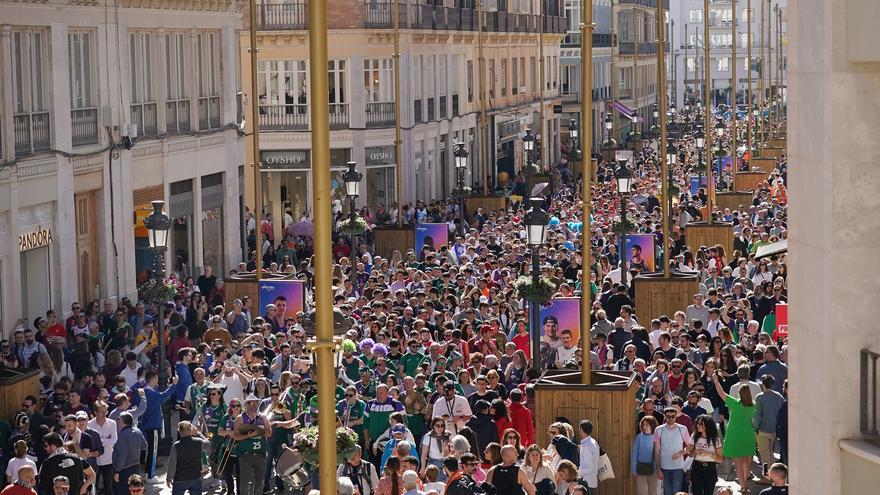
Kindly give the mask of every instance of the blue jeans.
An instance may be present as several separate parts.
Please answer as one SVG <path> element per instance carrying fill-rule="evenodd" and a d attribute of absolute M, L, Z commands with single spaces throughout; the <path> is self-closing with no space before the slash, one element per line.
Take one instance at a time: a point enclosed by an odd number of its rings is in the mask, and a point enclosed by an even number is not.
<path fill-rule="evenodd" d="M 188 492 L 191 495 L 202 495 L 202 480 L 198 479 L 186 481 L 173 481 L 172 488 L 172 495 L 183 495 Z"/>
<path fill-rule="evenodd" d="M 663 495 L 674 495 L 682 489 L 682 485 L 684 473 L 683 469 L 676 469 L 672 470 L 666 469 L 661 469 L 664 477 L 663 480 Z"/>

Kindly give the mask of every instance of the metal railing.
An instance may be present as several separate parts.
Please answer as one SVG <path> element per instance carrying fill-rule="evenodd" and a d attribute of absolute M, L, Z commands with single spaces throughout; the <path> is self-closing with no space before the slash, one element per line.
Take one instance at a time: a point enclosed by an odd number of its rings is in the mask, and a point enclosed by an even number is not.
<path fill-rule="evenodd" d="M 199 120 L 199 129 L 216 129 L 220 127 L 220 96 L 209 96 L 205 97 L 200 97 L 198 102 Z"/>
<path fill-rule="evenodd" d="M 268 30 L 290 30 L 305 29 L 307 26 L 308 13 L 306 0 L 298 0 L 291 3 L 279 4 L 257 4 L 257 25 L 259 29 Z"/>
<path fill-rule="evenodd" d="M 78 146 L 98 143 L 98 112 L 96 107 L 91 108 L 71 109 L 72 146 Z"/>
<path fill-rule="evenodd" d="M 876 442 L 880 441 L 880 430 L 878 430 L 878 394 L 880 394 L 880 385 L 878 385 L 877 372 L 878 359 L 880 359 L 880 353 L 873 352 L 866 349 L 862 349 L 860 359 L 860 428 L 861 434 L 870 440 Z"/>
<path fill-rule="evenodd" d="M 348 127 L 349 123 L 349 103 L 329 103 L 329 124 L 331 129 L 343 129 Z"/>
<path fill-rule="evenodd" d="M 367 102 L 365 105 L 365 117 L 366 127 L 371 128 L 387 127 L 395 124 L 395 106 L 394 102 Z"/>
<path fill-rule="evenodd" d="M 260 129 L 265 130 L 308 130 L 309 124 L 309 118 L 308 105 L 304 104 L 265 104 L 259 106 L 259 120 Z"/>
<path fill-rule="evenodd" d="M 370 28 L 385 29 L 389 29 L 393 27 L 393 14 L 394 8 L 393 3 L 389 0 L 365 0 L 365 27 Z M 405 28 L 410 27 L 407 18 L 407 5 L 401 1 L 398 7 L 398 11 L 399 19 L 398 23 L 400 28 Z"/>
<path fill-rule="evenodd" d="M 174 100 L 166 101 L 166 133 L 187 132 L 191 130 L 190 118 L 190 100 L 183 99 L 181 100 Z"/>
<path fill-rule="evenodd" d="M 146 136 L 150 136 L 158 134 L 157 113 L 157 105 L 154 101 L 153 103 L 144 103 L 132 104 L 130 107 L 131 117 L 131 121 L 138 126 L 138 135 Z"/>
<path fill-rule="evenodd" d="M 13 116 L 15 144 L 15 152 L 16 156 L 26 155 L 35 152 L 49 149 L 50 139 L 50 116 L 48 111 L 44 112 L 40 112 L 17 114 Z"/>

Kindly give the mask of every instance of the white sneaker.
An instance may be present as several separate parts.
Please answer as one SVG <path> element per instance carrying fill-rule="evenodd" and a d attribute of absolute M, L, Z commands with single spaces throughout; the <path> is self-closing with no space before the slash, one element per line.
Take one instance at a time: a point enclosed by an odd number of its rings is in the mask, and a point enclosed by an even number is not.
<path fill-rule="evenodd" d="M 145 480 L 150 484 L 158 484 L 162 483 L 162 480 L 160 478 L 153 476 L 155 477 L 149 477 Z"/>

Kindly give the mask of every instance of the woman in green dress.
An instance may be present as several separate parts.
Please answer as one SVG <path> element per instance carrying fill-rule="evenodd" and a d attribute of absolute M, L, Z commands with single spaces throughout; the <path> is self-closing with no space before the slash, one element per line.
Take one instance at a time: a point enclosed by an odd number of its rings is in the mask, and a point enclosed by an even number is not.
<path fill-rule="evenodd" d="M 723 455 L 734 460 L 737 477 L 744 490 L 743 494 L 749 494 L 747 484 L 750 478 L 750 467 L 752 459 L 756 451 L 756 438 L 752 423 L 752 419 L 755 413 L 755 405 L 749 387 L 744 386 L 739 389 L 739 399 L 728 395 L 723 389 L 718 371 L 711 375 L 717 392 L 729 410 L 729 420 L 726 434 L 723 445 Z"/>

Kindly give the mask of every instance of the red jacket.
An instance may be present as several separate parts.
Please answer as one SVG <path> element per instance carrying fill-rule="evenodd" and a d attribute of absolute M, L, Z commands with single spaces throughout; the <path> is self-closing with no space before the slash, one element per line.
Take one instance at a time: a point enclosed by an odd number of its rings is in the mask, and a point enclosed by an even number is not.
<path fill-rule="evenodd" d="M 535 430 L 532 418 L 532 414 L 528 408 L 521 403 L 510 403 L 508 407 L 511 420 L 511 426 L 521 435 L 521 444 L 526 448 L 535 442 Z"/>
<path fill-rule="evenodd" d="M 510 420 L 506 417 L 502 417 L 495 420 L 498 432 L 499 441 L 503 447 L 504 444 L 504 431 L 509 428 L 512 428 L 513 426 Z"/>
<path fill-rule="evenodd" d="M 0 494 L 5 495 L 36 495 L 36 491 L 19 485 L 11 484 L 13 485 L 9 485 L 0 492 Z"/>

